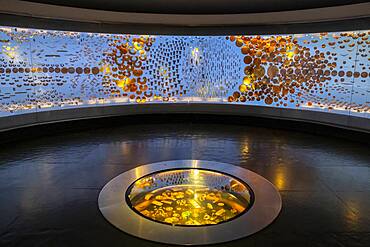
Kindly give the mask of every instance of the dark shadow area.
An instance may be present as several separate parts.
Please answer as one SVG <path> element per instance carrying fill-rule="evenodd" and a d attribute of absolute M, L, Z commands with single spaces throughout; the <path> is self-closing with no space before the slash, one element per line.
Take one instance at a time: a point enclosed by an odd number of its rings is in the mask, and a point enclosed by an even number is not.
<path fill-rule="evenodd" d="M 270 121 L 267 128 L 263 127 L 263 122 L 258 121 L 259 127 L 253 126 L 253 121 L 239 118 L 192 115 L 183 116 L 165 115 L 99 119 L 52 125 L 39 126 L 38 132 L 34 129 L 22 129 L 24 138 L 4 145 L 0 151 L 0 246 L 9 246 L 168 246 L 142 240 L 123 233 L 108 223 L 101 214 L 97 205 L 97 199 L 101 188 L 114 177 L 139 165 L 166 160 L 187 159 L 201 159 L 229 163 L 249 169 L 261 175 L 273 183 L 280 191 L 283 201 L 283 209 L 277 220 L 263 230 L 249 237 L 219 246 L 368 246 L 370 239 L 370 161 L 369 146 L 341 138 L 341 132 L 337 132 L 337 137 L 326 137 L 322 131 L 316 135 L 303 132 L 316 130 L 311 126 L 302 126 L 293 131 L 281 122 Z"/>
<path fill-rule="evenodd" d="M 124 1 L 120 0 L 105 0 L 103 4 L 101 0 L 77 0 L 73 1 L 67 0 L 28 0 L 28 2 L 34 2 L 55 5 L 90 9 L 114 11 L 123 12 L 173 14 L 229 14 L 252 13 L 256 13 L 273 12 L 295 10 L 318 8 L 337 6 L 368 2 L 365 0 L 328 0 L 324 1 L 316 0 L 303 0 L 294 2 L 287 0 L 279 0 L 277 3 L 276 0 L 251 0 L 247 1 L 241 0 L 234 0 L 231 2 L 224 0 L 204 0 L 200 1 L 192 0 L 178 0 L 174 1 L 168 0 L 156 0 L 152 1 L 142 0 L 128 0 Z"/>
<path fill-rule="evenodd" d="M 83 32 L 104 33 L 138 34 L 151 35 L 197 35 L 202 36 L 211 35 L 244 35 L 251 34 L 256 35 L 308 33 L 321 32 L 351 31 L 354 30 L 366 30 L 370 29 L 370 17 L 357 18 L 345 20 L 329 21 L 325 21 L 310 23 L 300 23 L 261 25 L 229 25 L 197 26 L 158 25 L 156 24 L 136 24 L 134 25 L 130 23 L 126 24 L 122 23 L 117 24 L 113 23 L 100 23 L 84 22 L 65 20 L 59 20 L 47 18 L 42 18 L 26 16 L 20 16 L 0 13 L 0 25 L 23 28 L 28 28 Z"/>
<path fill-rule="evenodd" d="M 18 141 L 25 139 L 31 139 L 43 136 L 63 135 L 68 132 L 76 132 L 84 130 L 94 130 L 99 128 L 114 127 L 126 125 L 136 125 L 137 123 L 154 124 L 162 124 L 167 123 L 176 124 L 181 123 L 198 124 L 233 124 L 235 125 L 261 127 L 301 132 L 324 136 L 328 136 L 370 144 L 370 133 L 359 132 L 352 130 L 325 125 L 300 121 L 254 117 L 223 115 L 187 114 L 150 114 L 148 115 L 142 115 L 120 116 L 97 118 L 57 122 L 31 126 L 0 132 L 0 144 Z"/>

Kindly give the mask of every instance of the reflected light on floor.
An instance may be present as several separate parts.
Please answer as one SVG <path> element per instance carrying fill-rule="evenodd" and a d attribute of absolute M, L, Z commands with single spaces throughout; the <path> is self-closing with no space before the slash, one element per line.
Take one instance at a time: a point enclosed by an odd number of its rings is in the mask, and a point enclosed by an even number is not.
<path fill-rule="evenodd" d="M 279 190 L 283 190 L 286 184 L 286 176 L 285 172 L 280 170 L 281 171 L 279 171 L 275 174 L 274 183 L 274 184 Z"/>
<path fill-rule="evenodd" d="M 346 201 L 346 208 L 344 217 L 348 220 L 347 221 L 348 224 L 351 228 L 357 226 L 359 222 L 360 216 L 360 212 L 359 207 L 356 202 L 350 201 Z"/>

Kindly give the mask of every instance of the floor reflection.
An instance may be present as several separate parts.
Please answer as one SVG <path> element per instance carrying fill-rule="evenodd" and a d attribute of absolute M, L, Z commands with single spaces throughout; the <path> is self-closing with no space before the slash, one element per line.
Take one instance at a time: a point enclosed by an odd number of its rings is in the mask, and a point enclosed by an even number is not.
<path fill-rule="evenodd" d="M 183 159 L 197 159 L 218 161 L 238 165 L 256 172 L 271 181 L 280 190 L 283 200 L 283 210 L 277 221 L 265 230 L 248 238 L 228 244 L 232 246 L 248 245 L 261 246 L 303 246 L 335 242 L 345 246 L 351 246 L 354 240 L 357 246 L 366 246 L 366 232 L 370 232 L 370 155 L 366 146 L 333 138 L 328 138 L 300 133 L 236 125 L 198 124 L 184 123 L 180 124 L 162 124 L 126 126 L 119 128 L 109 128 L 25 141 L 16 145 L 5 147 L 0 151 L 0 246 L 27 246 L 31 245 L 52 246 L 62 240 L 66 246 L 104 245 L 108 242 L 113 246 L 131 245 L 147 246 L 148 242 L 137 239 L 120 232 L 106 222 L 99 212 L 97 206 L 97 198 L 99 191 L 110 179 L 127 170 L 143 164 L 166 160 Z"/>

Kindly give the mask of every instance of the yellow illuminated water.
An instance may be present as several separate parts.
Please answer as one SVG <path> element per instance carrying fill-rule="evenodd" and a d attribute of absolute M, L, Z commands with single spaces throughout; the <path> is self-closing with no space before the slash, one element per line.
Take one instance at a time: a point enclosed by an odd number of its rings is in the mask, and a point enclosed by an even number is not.
<path fill-rule="evenodd" d="M 214 224 L 218 224 L 232 219 L 249 209 L 251 202 L 251 193 L 247 185 L 240 181 L 232 177 L 222 173 L 198 169 L 178 169 L 180 170 L 163 171 L 140 179 L 133 184 L 128 192 L 128 198 L 132 208 L 142 215 L 155 221 L 175 225 L 187 225 L 194 226 Z"/>

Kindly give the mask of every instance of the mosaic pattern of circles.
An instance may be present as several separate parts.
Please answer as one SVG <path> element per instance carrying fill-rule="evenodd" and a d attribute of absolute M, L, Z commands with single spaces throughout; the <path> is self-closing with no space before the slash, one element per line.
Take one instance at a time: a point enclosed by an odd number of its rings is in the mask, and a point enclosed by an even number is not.
<path fill-rule="evenodd" d="M 370 118 L 370 31 L 282 35 L 210 36 L 167 36 L 108 34 L 25 29 L 0 26 L 0 116 L 4 116 L 43 110 L 50 110 L 89 105 L 124 104 L 141 104 L 151 102 L 217 102 L 303 109 L 355 115 Z"/>

